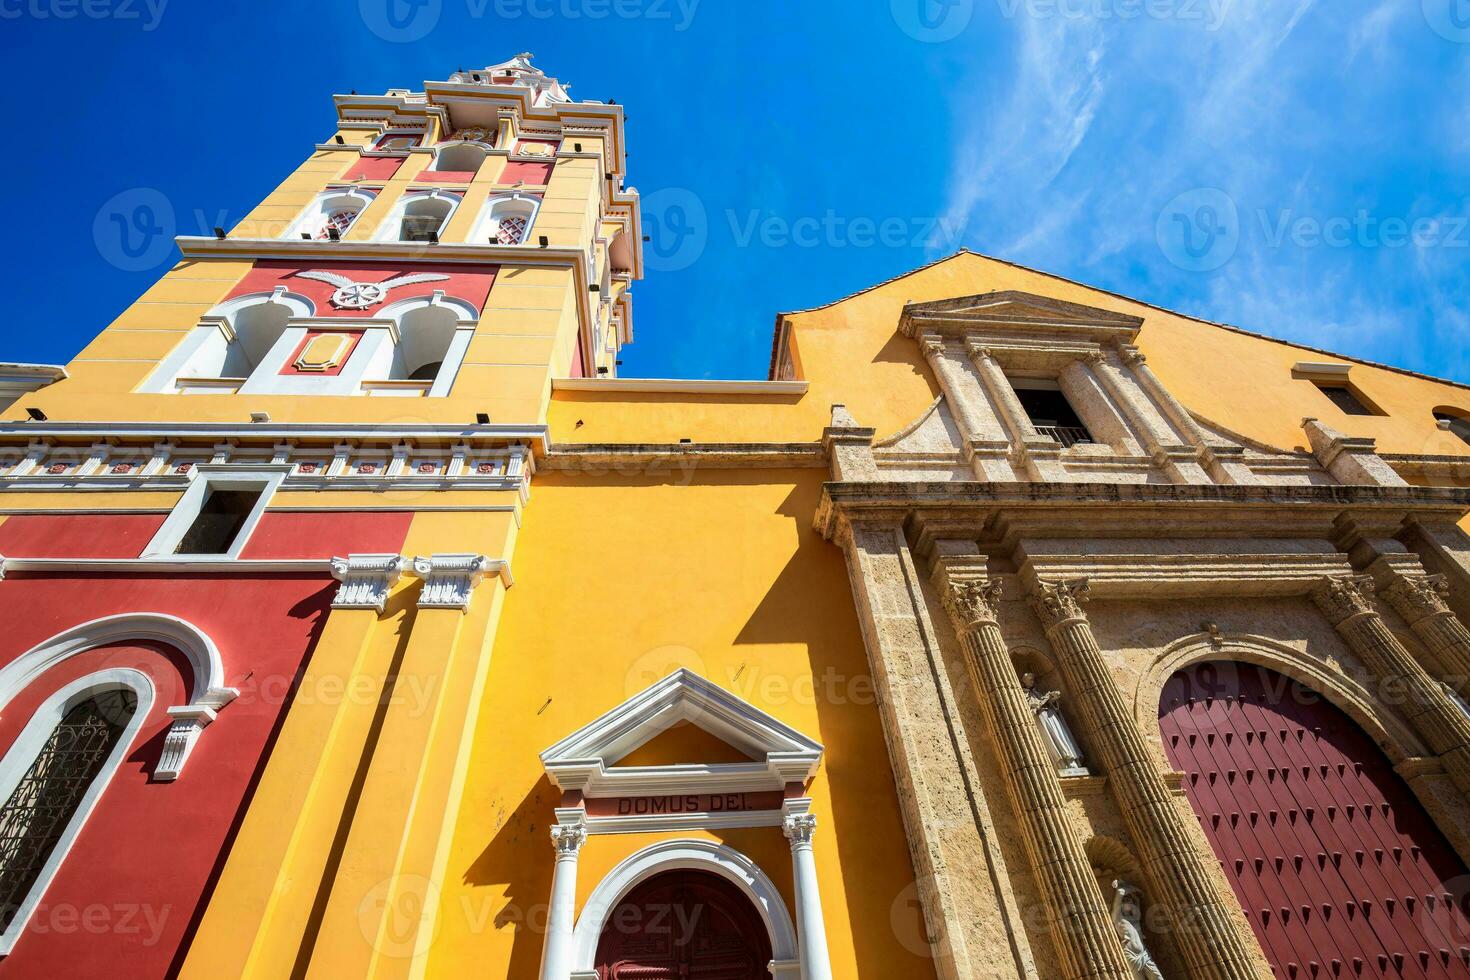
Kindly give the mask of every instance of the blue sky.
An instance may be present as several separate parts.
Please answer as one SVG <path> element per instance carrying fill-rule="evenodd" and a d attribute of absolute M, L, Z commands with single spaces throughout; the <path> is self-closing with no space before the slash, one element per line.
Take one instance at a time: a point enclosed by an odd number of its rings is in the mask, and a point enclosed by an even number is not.
<path fill-rule="evenodd" d="M 0 0 L 0 68 L 17 148 L 3 163 L 13 223 L 3 248 L 14 295 L 0 341 L 0 360 L 65 361 L 160 275 L 173 256 L 161 234 L 150 249 L 140 231 L 194 234 L 237 221 L 332 131 L 331 93 L 406 87 L 528 50 L 578 98 L 615 99 L 627 106 L 630 182 L 645 196 L 650 274 L 634 291 L 638 339 L 624 354 L 625 377 L 764 377 L 775 312 L 819 305 L 965 246 L 1189 313 L 1470 383 L 1470 111 L 1470 0 L 865 0 L 845 3 L 688 0 L 279 0 Z M 123 250 L 117 222 L 142 200 L 155 210 Z"/>

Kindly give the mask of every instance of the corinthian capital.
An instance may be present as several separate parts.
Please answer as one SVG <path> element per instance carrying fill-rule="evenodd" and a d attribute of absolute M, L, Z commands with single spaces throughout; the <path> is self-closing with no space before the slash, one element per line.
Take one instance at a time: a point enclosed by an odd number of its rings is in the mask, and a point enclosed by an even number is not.
<path fill-rule="evenodd" d="M 1090 587 L 1086 579 L 1079 579 L 1068 582 L 1052 582 L 1040 581 L 1030 599 L 1033 609 L 1045 628 L 1049 630 L 1071 620 L 1086 620 L 1086 615 L 1083 606 L 1090 598 Z"/>
<path fill-rule="evenodd" d="M 793 847 L 800 845 L 811 845 L 817 824 L 817 817 L 809 813 L 788 814 L 783 821 L 783 832 Z"/>
<path fill-rule="evenodd" d="M 931 336 L 927 336 L 920 339 L 920 347 L 927 358 L 935 358 L 940 356 L 944 353 L 945 345 L 943 341 L 937 337 Z"/>
<path fill-rule="evenodd" d="M 994 358 L 992 350 L 983 343 L 979 341 L 972 340 L 967 342 L 966 349 L 970 357 L 977 360 L 986 360 Z"/>
<path fill-rule="evenodd" d="M 1385 597 L 1406 622 L 1412 624 L 1428 617 L 1449 612 L 1444 596 L 1449 592 L 1445 578 L 1441 575 L 1426 576 L 1400 576 L 1384 592 Z"/>
<path fill-rule="evenodd" d="M 576 855 L 585 842 L 587 834 L 586 823 L 554 824 L 550 829 L 550 833 L 557 855 Z"/>
<path fill-rule="evenodd" d="M 1356 616 L 1375 612 L 1372 600 L 1375 584 L 1370 576 L 1331 576 L 1322 581 L 1313 593 L 1314 600 L 1334 626 Z"/>
<path fill-rule="evenodd" d="M 967 581 L 952 581 L 943 589 L 942 598 L 945 608 L 957 630 L 964 631 L 997 621 L 997 605 L 1003 589 L 999 580 L 971 580 Z"/>

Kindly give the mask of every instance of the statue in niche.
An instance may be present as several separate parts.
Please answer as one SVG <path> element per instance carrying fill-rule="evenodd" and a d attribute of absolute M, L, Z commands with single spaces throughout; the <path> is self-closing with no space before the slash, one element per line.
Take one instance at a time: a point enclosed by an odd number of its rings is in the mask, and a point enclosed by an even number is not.
<path fill-rule="evenodd" d="M 1065 776 L 1088 775 L 1088 771 L 1083 763 L 1081 750 L 1060 711 L 1061 692 L 1053 691 L 1043 694 L 1035 688 L 1036 679 L 1034 674 L 1029 672 L 1021 675 L 1021 682 L 1031 708 L 1037 719 L 1043 738 L 1060 774 Z"/>
<path fill-rule="evenodd" d="M 1163 975 L 1144 942 L 1142 926 L 1142 903 L 1140 890 L 1126 881 L 1117 880 L 1112 883 L 1114 891 L 1112 916 L 1125 956 L 1136 980 L 1164 980 Z"/>

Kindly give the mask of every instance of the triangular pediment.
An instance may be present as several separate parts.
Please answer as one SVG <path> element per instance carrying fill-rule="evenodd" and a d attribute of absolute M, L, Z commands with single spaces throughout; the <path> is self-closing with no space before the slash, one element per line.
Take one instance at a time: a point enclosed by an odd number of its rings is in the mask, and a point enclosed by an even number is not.
<path fill-rule="evenodd" d="M 681 722 L 656 735 L 612 764 L 619 768 L 655 767 L 675 765 L 728 763 L 735 764 L 760 761 L 716 735 L 707 731 L 694 722 Z"/>
<path fill-rule="evenodd" d="M 911 304 L 904 307 L 901 322 L 902 333 L 912 336 L 929 331 L 951 329 L 995 328 L 1027 331 L 1031 330 L 1068 329 L 1077 331 L 1133 334 L 1140 328 L 1143 321 L 1138 317 L 1025 292 L 1010 290 Z"/>
<path fill-rule="evenodd" d="M 547 749 L 540 757 L 550 778 L 560 788 L 594 796 L 642 793 L 725 792 L 785 788 L 788 783 L 803 783 L 814 774 L 823 752 L 821 745 L 735 695 L 682 668 Z M 667 733 L 692 725 L 701 733 L 698 738 L 682 740 L 686 749 L 708 738 L 712 757 L 703 761 L 665 761 L 656 754 Z M 748 761 L 730 761 L 732 752 Z M 624 762 L 654 763 L 631 765 Z"/>

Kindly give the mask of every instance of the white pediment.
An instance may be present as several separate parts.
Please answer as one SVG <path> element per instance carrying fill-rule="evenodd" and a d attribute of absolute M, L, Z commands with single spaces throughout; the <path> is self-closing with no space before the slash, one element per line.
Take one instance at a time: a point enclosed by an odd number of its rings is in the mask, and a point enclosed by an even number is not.
<path fill-rule="evenodd" d="M 805 783 L 816 772 L 824 747 L 740 698 L 688 670 L 680 669 L 544 751 L 540 757 L 551 781 L 563 791 L 578 791 L 589 797 L 674 793 L 718 793 L 784 789 L 788 783 Z M 684 723 L 692 724 L 751 758 L 750 762 L 685 763 L 662 766 L 620 766 L 616 763 L 669 729 Z"/>

